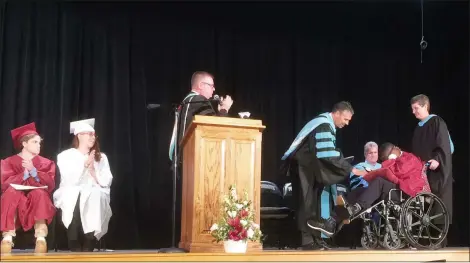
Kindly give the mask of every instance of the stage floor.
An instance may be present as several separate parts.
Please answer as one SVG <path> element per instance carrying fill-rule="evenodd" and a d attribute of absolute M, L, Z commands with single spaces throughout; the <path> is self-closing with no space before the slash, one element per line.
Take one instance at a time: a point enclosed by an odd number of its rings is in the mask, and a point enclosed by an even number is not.
<path fill-rule="evenodd" d="M 264 250 L 263 252 L 242 254 L 208 253 L 161 254 L 156 250 L 134 250 L 82 253 L 60 252 L 52 252 L 42 255 L 36 255 L 30 251 L 15 251 L 10 255 L 1 255 L 1 261 L 19 261 L 26 262 L 39 261 L 43 262 L 62 261 L 141 261 L 198 261 L 202 262 L 225 261 L 262 261 L 266 262 L 293 261 L 340 261 L 344 262 L 351 261 L 359 262 L 372 261 L 399 261 L 404 262 L 417 261 L 421 262 L 438 261 L 461 261 L 468 262 L 470 259 L 469 248 L 447 248 L 445 249 L 432 251 L 428 250 L 413 250 L 405 249 L 392 251 L 386 250 L 337 249 L 325 251 L 276 250 Z"/>

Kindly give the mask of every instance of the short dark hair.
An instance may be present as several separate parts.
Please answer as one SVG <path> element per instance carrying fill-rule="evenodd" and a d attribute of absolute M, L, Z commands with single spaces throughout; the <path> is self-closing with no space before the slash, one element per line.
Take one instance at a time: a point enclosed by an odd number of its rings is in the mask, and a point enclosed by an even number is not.
<path fill-rule="evenodd" d="M 197 71 L 195 72 L 194 72 L 191 78 L 191 87 L 192 87 L 198 82 L 199 78 L 207 76 L 212 77 L 210 78 L 214 79 L 213 75 L 205 71 Z"/>
<path fill-rule="evenodd" d="M 348 111 L 352 113 L 350 114 L 354 114 L 354 111 L 352 106 L 351 103 L 350 103 L 346 101 L 342 101 L 335 104 L 334 105 L 332 111 L 334 113 L 340 111 L 338 112 Z"/>
<path fill-rule="evenodd" d="M 423 94 L 419 94 L 411 98 L 410 103 L 410 104 L 414 104 L 417 103 L 422 107 L 424 107 L 426 104 L 427 106 L 428 111 L 430 111 L 430 102 L 429 97 Z"/>
<path fill-rule="evenodd" d="M 388 159 L 388 156 L 395 145 L 389 142 L 387 142 L 382 144 L 381 144 L 379 148 L 379 158 L 382 162 Z"/>
<path fill-rule="evenodd" d="M 18 151 L 22 151 L 23 149 L 23 142 L 27 142 L 36 136 L 39 136 L 40 137 L 40 141 L 44 140 L 37 134 L 27 134 L 29 135 L 22 136 L 19 140 L 19 144 L 17 148 Z"/>

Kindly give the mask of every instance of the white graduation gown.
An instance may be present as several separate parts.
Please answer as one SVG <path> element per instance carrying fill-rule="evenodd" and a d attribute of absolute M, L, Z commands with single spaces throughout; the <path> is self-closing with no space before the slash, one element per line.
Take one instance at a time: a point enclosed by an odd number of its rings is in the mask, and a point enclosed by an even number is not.
<path fill-rule="evenodd" d="M 83 230 L 86 234 L 94 231 L 95 238 L 98 240 L 107 233 L 109 221 L 112 215 L 110 204 L 110 188 L 113 178 L 106 155 L 102 153 L 100 162 L 94 162 L 95 172 L 99 184 L 94 180 L 88 170 L 83 165 L 88 158 L 88 154 L 84 155 L 75 148 L 71 148 L 62 152 L 58 155 L 57 162 L 61 176 L 60 185 L 53 195 L 54 205 L 62 211 L 62 222 L 67 229 L 72 221 L 74 209 L 76 205 L 79 194 L 80 194 L 80 213 Z"/>

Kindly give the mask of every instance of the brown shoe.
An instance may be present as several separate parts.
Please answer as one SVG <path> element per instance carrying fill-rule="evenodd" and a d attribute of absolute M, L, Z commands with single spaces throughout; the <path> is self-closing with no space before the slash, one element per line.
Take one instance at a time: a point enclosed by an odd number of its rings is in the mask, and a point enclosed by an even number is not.
<path fill-rule="evenodd" d="M 35 253 L 47 253 L 47 244 L 45 240 L 36 240 Z"/>
<path fill-rule="evenodd" d="M 2 240 L 1 243 L 1 254 L 10 254 L 12 250 L 13 244 L 12 242 L 4 240 Z"/>
<path fill-rule="evenodd" d="M 336 205 L 341 206 L 346 206 L 347 204 L 347 202 L 346 201 L 342 195 L 338 195 L 336 198 Z"/>
<path fill-rule="evenodd" d="M 338 195 L 336 198 L 336 205 L 338 206 L 345 207 L 347 206 L 347 202 L 346 201 L 342 195 Z M 343 224 L 350 224 L 350 220 L 348 219 L 344 219 L 342 220 Z"/>

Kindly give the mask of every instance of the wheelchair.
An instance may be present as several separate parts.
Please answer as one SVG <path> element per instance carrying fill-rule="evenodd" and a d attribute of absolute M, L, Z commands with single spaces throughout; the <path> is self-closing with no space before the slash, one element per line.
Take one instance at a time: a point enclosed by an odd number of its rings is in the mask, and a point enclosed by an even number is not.
<path fill-rule="evenodd" d="M 441 244 L 447 236 L 449 228 L 449 216 L 445 205 L 441 199 L 429 191 L 424 191 L 418 194 L 414 197 L 409 197 L 405 193 L 398 189 L 391 189 L 388 194 L 388 199 L 379 201 L 369 208 L 350 218 L 350 222 L 357 219 L 363 220 L 361 243 L 362 247 L 366 249 L 375 249 L 381 247 L 390 250 L 401 249 L 405 247 L 410 247 L 418 249 L 428 249 L 433 250 L 441 248 Z M 393 200 L 392 197 L 394 191 L 400 197 Z M 427 164 L 423 168 L 423 176 L 426 176 Z M 438 224 L 436 220 L 440 220 Z"/>

